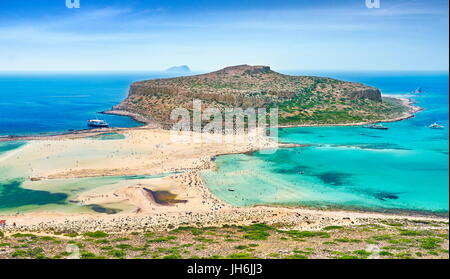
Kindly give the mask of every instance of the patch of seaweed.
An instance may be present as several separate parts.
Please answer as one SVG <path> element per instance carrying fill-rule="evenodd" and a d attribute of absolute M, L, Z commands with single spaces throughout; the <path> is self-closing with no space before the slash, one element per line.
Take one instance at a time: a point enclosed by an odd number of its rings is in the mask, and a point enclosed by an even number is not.
<path fill-rule="evenodd" d="M 143 188 L 151 197 L 157 203 L 161 205 L 171 205 L 181 203 L 186 203 L 189 201 L 185 200 L 180 200 L 176 199 L 177 195 L 173 194 L 168 191 L 153 191 L 147 188 Z"/>
<path fill-rule="evenodd" d="M 376 198 L 383 201 L 390 200 L 395 200 L 399 198 L 399 193 L 381 192 L 375 192 L 371 194 Z"/>
<path fill-rule="evenodd" d="M 24 179 L 15 179 L 0 183 L 0 208 L 12 208 L 29 205 L 35 205 L 58 204 L 64 204 L 68 196 L 67 194 L 61 193 L 53 193 L 45 191 L 35 190 L 26 189 L 21 187 Z"/>
<path fill-rule="evenodd" d="M 323 183 L 335 186 L 339 186 L 350 185 L 352 184 L 350 180 L 352 176 L 352 174 L 337 172 L 325 172 L 314 175 L 314 176 L 318 177 Z"/>
<path fill-rule="evenodd" d="M 98 213 L 112 214 L 116 214 L 120 212 L 121 211 L 123 211 L 119 209 L 109 208 L 99 205 L 94 204 L 90 205 L 87 205 L 87 207 L 94 211 Z"/>

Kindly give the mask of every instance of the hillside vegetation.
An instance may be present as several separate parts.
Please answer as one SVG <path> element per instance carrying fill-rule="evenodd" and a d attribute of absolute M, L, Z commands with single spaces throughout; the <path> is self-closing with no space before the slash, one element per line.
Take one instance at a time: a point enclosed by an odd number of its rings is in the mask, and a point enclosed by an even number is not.
<path fill-rule="evenodd" d="M 301 231 L 279 225 L 255 224 L 248 226 L 225 225 L 221 227 L 181 227 L 166 231 L 123 232 L 114 234 L 101 231 L 90 232 L 56 231 L 51 234 L 18 233 L 3 234 L 0 230 L 0 259 L 60 259 L 78 257 L 85 259 L 202 259 L 252 259 L 256 258 L 275 259 L 365 259 L 369 258 L 392 259 L 420 259 L 439 258 L 448 259 L 448 223 L 413 220 L 392 220 L 363 225 L 339 226 L 330 226 L 314 231 Z"/>
<path fill-rule="evenodd" d="M 215 107 L 222 110 L 233 107 L 245 108 L 266 108 L 279 107 L 279 124 L 340 124 L 362 122 L 372 122 L 397 118 L 409 110 L 400 100 L 389 98 L 382 98 L 380 91 L 376 88 L 357 83 L 343 81 L 330 78 L 309 76 L 291 76 L 278 73 L 265 66 L 257 66 L 241 65 L 225 68 L 215 72 L 200 75 L 142 81 L 131 84 L 128 98 L 115 108 L 139 114 L 160 123 L 171 123 L 170 114 L 173 109 L 182 107 L 192 111 L 193 99 L 202 100 L 203 108 L 210 107 Z"/>

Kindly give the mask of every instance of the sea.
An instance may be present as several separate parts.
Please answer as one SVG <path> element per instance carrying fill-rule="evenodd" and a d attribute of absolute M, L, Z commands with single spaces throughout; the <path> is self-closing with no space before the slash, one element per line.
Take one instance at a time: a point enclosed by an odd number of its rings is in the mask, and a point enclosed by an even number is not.
<path fill-rule="evenodd" d="M 408 97 L 423 109 L 412 118 L 397 122 L 383 123 L 389 130 L 376 130 L 359 127 L 304 127 L 279 129 L 279 142 L 308 144 L 307 147 L 277 149 L 273 154 L 258 152 L 250 154 L 224 155 L 216 158 L 217 169 L 202 172 L 202 176 L 210 190 L 218 197 L 228 203 L 239 206 L 268 205 L 302 206 L 317 208 L 337 208 L 374 211 L 404 211 L 448 215 L 449 203 L 448 113 L 449 79 L 448 72 L 368 72 L 290 71 L 286 74 L 324 76 L 362 83 L 379 88 L 386 95 Z M 117 104 L 126 97 L 129 85 L 133 81 L 169 76 L 165 73 L 13 74 L 0 74 L 0 136 L 62 133 L 72 130 L 86 129 L 86 120 L 94 118 L 106 119 L 114 127 L 131 127 L 142 125 L 127 117 L 98 114 Z M 6 179 L 8 170 L 2 168 L 1 158 L 26 144 L 25 142 L 0 142 L 0 211 L 9 211 L 45 208 L 61 208 L 69 204 L 69 195 L 63 191 L 36 191 L 23 188 L 24 178 Z M 87 183 L 85 179 L 78 182 L 71 180 L 70 185 L 81 183 L 95 188 L 98 182 Z M 445 129 L 431 129 L 427 126 L 435 122 L 444 125 Z M 127 179 L 126 177 L 115 177 L 101 183 L 113 183 Z M 423 92 L 418 94 L 411 93 L 418 87 L 423 88 Z"/>

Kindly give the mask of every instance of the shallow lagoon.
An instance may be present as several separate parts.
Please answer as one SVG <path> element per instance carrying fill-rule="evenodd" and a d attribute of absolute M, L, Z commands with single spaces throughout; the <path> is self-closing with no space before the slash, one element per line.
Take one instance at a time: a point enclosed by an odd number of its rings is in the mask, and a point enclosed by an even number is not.
<path fill-rule="evenodd" d="M 228 155 L 217 158 L 217 169 L 213 171 L 206 171 L 202 175 L 212 192 L 228 203 L 247 206 L 258 204 L 279 204 L 352 208 L 374 210 L 402 210 L 429 211 L 442 214 L 448 214 L 449 203 L 448 156 L 448 128 L 441 130 L 428 129 L 428 125 L 436 121 L 448 127 L 448 75 L 427 75 L 376 76 L 358 75 L 340 77 L 348 80 L 361 81 L 381 88 L 383 92 L 394 94 L 404 93 L 416 87 L 419 80 L 421 86 L 426 88 L 426 93 L 420 96 L 412 96 L 418 104 L 425 109 L 414 118 L 394 123 L 385 123 L 390 129 L 386 131 L 368 129 L 360 127 L 315 127 L 287 128 L 279 130 L 279 140 L 283 142 L 309 144 L 311 147 L 286 149 L 280 149 L 273 154 L 266 154 L 259 152 L 249 155 Z"/>
<path fill-rule="evenodd" d="M 0 212 L 5 213 L 11 213 L 42 210 L 49 211 L 76 212 L 92 212 L 99 208 L 91 208 L 70 202 L 71 200 L 79 194 L 98 189 L 107 190 L 130 186 L 139 183 L 151 183 L 151 179 L 165 177 L 174 173 L 166 173 L 155 175 L 114 176 L 79 178 L 59 179 L 32 181 L 28 179 L 28 170 L 20 166 L 12 165 L 8 165 L 8 159 L 15 155 L 16 151 L 25 146 L 26 142 L 0 142 Z M 97 140 L 113 140 L 118 139 L 118 135 L 101 135 Z"/>
<path fill-rule="evenodd" d="M 204 172 L 203 177 L 211 191 L 223 200 L 235 205 L 274 204 L 345 207 L 375 210 L 423 210 L 448 214 L 448 74 L 392 74 L 387 76 L 383 74 L 328 74 L 318 73 L 318 75 L 332 76 L 347 80 L 358 81 L 381 88 L 384 93 L 398 94 L 413 90 L 419 86 L 425 88 L 425 94 L 413 97 L 425 110 L 412 119 L 386 124 L 390 129 L 386 131 L 372 130 L 359 127 L 327 127 L 279 129 L 280 141 L 312 144 L 306 148 L 279 149 L 275 154 L 264 154 L 257 152 L 251 155 L 227 155 L 216 158 L 218 170 Z M 100 187 L 120 187 L 137 179 L 145 179 L 149 177 L 106 177 L 30 182 L 16 173 L 21 171 L 8 169 L 0 162 L 0 212 L 11 212 L 37 210 L 80 211 L 81 207 L 68 202 L 72 196 L 79 192 Z M 3 155 L 14 154 L 14 150 L 23 146 L 23 142 L 0 142 L 0 161 Z M 445 130 L 432 130 L 426 127 L 435 121 L 446 126 Z M 116 135 L 103 135 L 96 140 L 114 140 L 123 138 Z M 35 127 L 37 131 L 47 131 L 41 127 Z M 3 132 L 9 133 L 3 125 Z"/>

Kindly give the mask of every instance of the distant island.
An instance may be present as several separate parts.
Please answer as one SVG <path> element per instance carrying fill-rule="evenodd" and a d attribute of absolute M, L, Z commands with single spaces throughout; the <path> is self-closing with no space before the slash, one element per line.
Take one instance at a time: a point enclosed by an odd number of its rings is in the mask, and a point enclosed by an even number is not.
<path fill-rule="evenodd" d="M 330 78 L 310 76 L 295 76 L 285 75 L 274 71 L 268 66 L 237 65 L 229 67 L 213 72 L 199 75 L 141 81 L 131 84 L 128 97 L 120 104 L 112 109 L 120 113 L 127 112 L 161 123 L 170 124 L 170 112 L 176 108 L 181 107 L 192 110 L 192 99 L 199 99 L 207 106 L 222 109 L 232 107 L 279 108 L 279 123 L 286 126 L 319 125 L 342 125 L 359 124 L 398 120 L 411 116 L 414 110 L 407 100 L 382 97 L 379 89 L 358 83 L 348 82 Z"/>
<path fill-rule="evenodd" d="M 183 74 L 192 72 L 191 71 L 190 68 L 186 65 L 180 65 L 182 66 L 177 66 L 171 67 L 166 70 L 166 72 L 171 73 L 179 73 Z"/>

